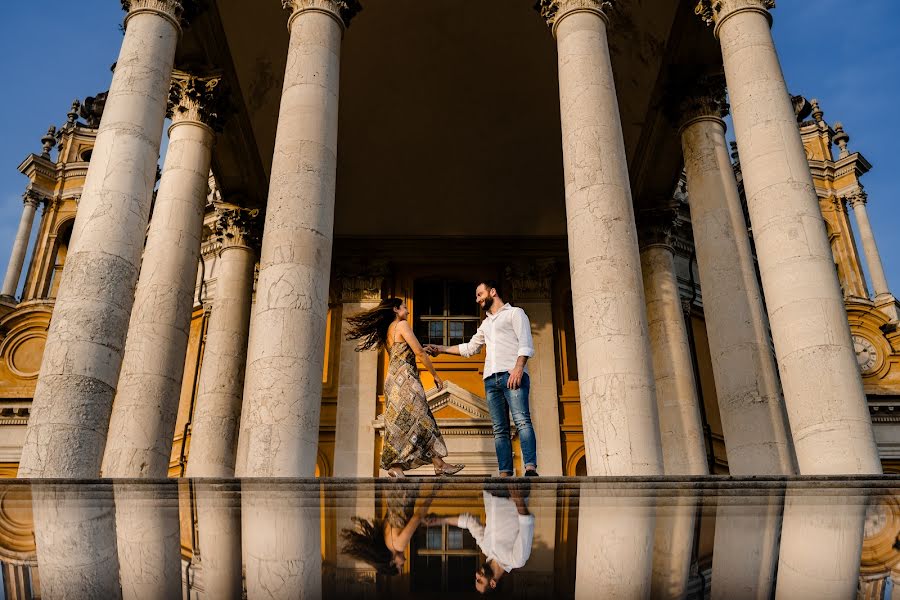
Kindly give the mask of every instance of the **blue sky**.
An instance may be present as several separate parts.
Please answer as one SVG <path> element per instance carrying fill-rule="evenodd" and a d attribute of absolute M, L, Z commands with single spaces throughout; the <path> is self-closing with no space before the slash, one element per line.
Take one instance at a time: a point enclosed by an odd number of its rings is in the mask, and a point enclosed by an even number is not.
<path fill-rule="evenodd" d="M 840 120 L 851 137 L 850 150 L 862 152 L 874 167 L 863 179 L 869 196 L 869 212 L 889 281 L 895 294 L 900 296 L 900 211 L 894 206 L 900 191 L 900 151 L 896 142 L 900 129 L 893 110 L 900 98 L 900 38 L 895 34 L 900 26 L 900 0 L 818 0 L 814 3 L 793 0 L 778 0 L 773 31 L 791 92 L 818 99 L 830 124 Z M 119 27 L 123 15 L 118 1 L 100 0 L 78 3 L 60 0 L 37 2 L 9 2 L 4 8 L 4 19 L 0 20 L 0 72 L 6 85 L 8 105 L 0 150 L 0 271 L 4 273 L 22 208 L 21 196 L 28 180 L 15 169 L 30 152 L 40 153 L 40 139 L 50 124 L 61 125 L 72 100 L 108 89 L 111 74 L 108 67 L 115 61 L 122 36 Z"/>

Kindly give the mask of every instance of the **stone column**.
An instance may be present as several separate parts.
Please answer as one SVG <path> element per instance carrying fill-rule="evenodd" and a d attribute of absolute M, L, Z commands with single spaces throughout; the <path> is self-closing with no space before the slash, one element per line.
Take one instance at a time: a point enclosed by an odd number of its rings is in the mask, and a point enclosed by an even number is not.
<path fill-rule="evenodd" d="M 708 466 L 691 354 L 675 270 L 673 229 L 677 219 L 674 210 L 661 209 L 642 214 L 639 229 L 641 248 L 641 262 L 649 332 L 655 379 L 664 467 L 666 475 L 708 475 Z"/>
<path fill-rule="evenodd" d="M 797 470 L 781 389 L 769 338 L 767 323 L 736 180 L 730 161 L 723 117 L 727 112 L 724 77 L 707 77 L 685 84 L 683 97 L 677 100 L 675 119 L 680 126 L 694 241 L 703 293 L 703 302 L 717 395 L 723 427 L 730 473 L 734 475 L 794 475 Z"/>
<path fill-rule="evenodd" d="M 216 265 L 216 290 L 206 336 L 206 340 L 191 434 L 190 452 L 186 472 L 187 477 L 234 477 L 235 461 L 244 384 L 244 376 L 257 242 L 256 234 L 258 211 L 222 206 L 217 211 L 216 231 L 221 247 Z"/>
<path fill-rule="evenodd" d="M 169 130 L 169 144 L 143 257 L 109 429 L 102 467 L 102 476 L 163 478 L 167 476 L 190 327 L 214 134 L 213 126 L 218 122 L 220 96 L 217 92 L 220 77 L 198 77 L 177 71 L 173 76 L 169 99 L 172 124 Z"/>
<path fill-rule="evenodd" d="M 540 0 L 538 7 L 557 40 L 562 138 L 569 254 L 573 299 L 573 311 L 588 475 L 660 475 L 663 469 L 654 383 L 637 239 L 625 150 L 607 39 L 608 17 L 603 10 L 613 4 L 606 0 Z"/>
<path fill-rule="evenodd" d="M 868 216 L 866 207 L 867 201 L 867 194 L 860 189 L 847 199 L 853 210 L 867 263 L 875 297 L 890 295 L 889 289 L 883 266 Z"/>
<path fill-rule="evenodd" d="M 181 3 L 176 0 L 129 0 L 122 4 L 130 10 L 125 19 L 126 30 L 93 152 L 73 230 L 64 277 L 57 296 L 18 471 L 20 477 L 98 477 L 100 469 L 142 255 L 176 45 L 180 34 Z"/>
<path fill-rule="evenodd" d="M 343 309 L 339 358 L 336 427 L 335 434 L 334 477 L 372 477 L 375 442 L 375 431 L 373 425 L 376 414 L 378 370 L 381 351 L 355 352 L 357 341 L 346 341 L 347 319 L 377 306 L 381 299 L 381 291 L 385 265 L 377 265 L 371 268 L 347 266 L 339 270 L 338 286 Z"/>
<path fill-rule="evenodd" d="M 290 40 L 275 144 L 255 306 L 251 320 L 241 435 L 238 476 L 305 477 L 314 475 L 318 436 L 333 230 L 336 168 L 340 47 L 342 33 L 359 6 L 358 0 L 284 0 L 284 6 L 292 11 L 289 21 Z"/>
<path fill-rule="evenodd" d="M 204 587 L 204 596 L 212 600 L 240 600 L 242 591 L 241 521 L 240 506 L 240 489 L 238 484 L 233 482 L 221 483 L 198 481 L 196 485 L 197 529 L 200 565 Z"/>
<path fill-rule="evenodd" d="M 541 474 L 547 476 L 563 476 L 558 390 L 557 383 L 551 293 L 551 283 L 557 268 L 555 259 L 544 259 L 525 264 L 518 264 L 508 269 L 507 274 L 511 283 L 513 301 L 527 313 L 531 324 L 535 355 L 528 362 L 530 377 L 530 407 L 537 445 L 538 469 Z"/>
<path fill-rule="evenodd" d="M 24 196 L 24 203 L 22 215 L 19 224 L 6 273 L 0 293 L 0 298 L 10 301 L 14 300 L 22 270 L 32 230 L 36 210 L 41 200 L 35 193 L 29 191 Z"/>
<path fill-rule="evenodd" d="M 882 473 L 833 258 L 790 97 L 786 88 L 770 30 L 772 0 L 701 0 L 696 11 L 712 25 L 721 45 L 747 199 L 768 312 L 800 473 L 806 475 Z"/>

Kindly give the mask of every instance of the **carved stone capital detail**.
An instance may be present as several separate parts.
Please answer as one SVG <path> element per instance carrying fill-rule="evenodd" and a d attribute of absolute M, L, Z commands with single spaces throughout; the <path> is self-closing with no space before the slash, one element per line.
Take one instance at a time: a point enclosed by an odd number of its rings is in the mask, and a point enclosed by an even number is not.
<path fill-rule="evenodd" d="M 221 250 L 234 247 L 241 247 L 258 249 L 260 241 L 260 231 L 261 225 L 259 217 L 260 213 L 259 209 L 249 209 L 232 206 L 223 206 L 216 209 L 216 220 L 214 226 L 216 237 L 221 246 Z"/>
<path fill-rule="evenodd" d="M 718 28 L 725 19 L 737 13 L 747 10 L 752 10 L 764 13 L 771 21 L 771 16 L 768 11 L 775 8 L 775 0 L 699 0 L 695 7 L 695 14 L 701 18 L 706 24 Z"/>
<path fill-rule="evenodd" d="M 637 227 L 639 243 L 641 250 L 655 246 L 660 246 L 674 252 L 674 232 L 680 221 L 674 208 L 662 208 L 643 211 L 637 216 Z"/>
<path fill-rule="evenodd" d="M 858 190 L 846 197 L 846 201 L 850 204 L 849 205 L 855 209 L 858 206 L 867 204 L 867 193 L 861 190 Z"/>
<path fill-rule="evenodd" d="M 513 300 L 517 302 L 543 300 L 550 301 L 552 291 L 552 280 L 558 269 L 557 260 L 550 258 L 533 261 L 515 263 L 506 268 L 506 277 L 510 285 Z"/>
<path fill-rule="evenodd" d="M 327 13 L 338 21 L 342 28 L 346 29 L 350 25 L 350 21 L 362 10 L 362 6 L 358 0 L 282 0 L 283 9 L 289 9 L 292 11 L 289 21 L 289 28 L 294 19 L 300 14 L 307 11 L 314 11 Z"/>
<path fill-rule="evenodd" d="M 196 10 L 196 0 L 121 0 L 122 7 L 127 13 L 125 20 L 125 26 L 127 27 L 128 20 L 134 15 L 138 13 L 154 13 L 170 21 L 180 33 L 182 27 L 182 23 Z"/>
<path fill-rule="evenodd" d="M 360 261 L 344 262 L 336 265 L 335 272 L 336 279 L 335 292 L 335 301 L 342 303 L 377 302 L 381 301 L 382 285 L 389 272 L 387 262 L 377 260 L 369 262 Z"/>
<path fill-rule="evenodd" d="M 27 190 L 23 195 L 23 201 L 24 205 L 28 205 L 32 206 L 36 210 L 40 205 L 40 204 L 46 200 L 45 198 L 33 190 Z"/>
<path fill-rule="evenodd" d="M 673 120 L 679 127 L 683 127 L 692 120 L 704 117 L 723 118 L 728 114 L 729 106 L 726 100 L 726 84 L 724 75 L 705 75 L 691 80 L 685 85 L 678 85 L 676 89 L 670 90 L 669 111 Z"/>
<path fill-rule="evenodd" d="M 221 130 L 227 108 L 227 96 L 221 88 L 221 75 L 197 76 L 177 70 L 173 71 L 168 100 L 167 115 L 175 123 L 191 121 L 204 123 L 216 131 Z"/>
<path fill-rule="evenodd" d="M 556 24 L 566 15 L 572 12 L 581 11 L 593 12 L 599 15 L 603 20 L 608 22 L 608 17 L 605 11 L 611 10 L 614 6 L 617 0 L 538 0 L 535 5 L 535 9 L 539 12 L 549 28 L 555 33 Z"/>

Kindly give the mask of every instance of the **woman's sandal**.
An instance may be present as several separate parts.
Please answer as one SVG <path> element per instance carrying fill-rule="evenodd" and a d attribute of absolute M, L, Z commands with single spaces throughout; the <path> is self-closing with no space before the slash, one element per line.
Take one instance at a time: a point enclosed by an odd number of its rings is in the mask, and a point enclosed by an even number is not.
<path fill-rule="evenodd" d="M 434 466 L 435 476 L 451 476 L 457 473 L 462 470 L 466 466 L 463 464 L 456 464 L 447 463 L 442 467 Z"/>
<path fill-rule="evenodd" d="M 392 467 L 387 470 L 387 472 L 390 478 L 394 478 L 399 479 L 406 478 L 405 474 L 401 468 L 397 467 Z"/>

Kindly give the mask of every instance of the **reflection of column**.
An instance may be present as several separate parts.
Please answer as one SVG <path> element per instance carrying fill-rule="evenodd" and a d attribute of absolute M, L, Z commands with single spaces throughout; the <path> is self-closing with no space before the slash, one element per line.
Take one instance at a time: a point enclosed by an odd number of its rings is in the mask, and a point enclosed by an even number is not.
<path fill-rule="evenodd" d="M 198 545 L 205 597 L 217 600 L 241 599 L 242 590 L 241 526 L 240 515 L 240 492 L 237 484 L 210 484 L 199 481 L 195 487 L 198 526 L 197 524 Z"/>
<path fill-rule="evenodd" d="M 688 591 L 697 512 L 697 498 L 695 494 L 688 493 L 684 495 L 676 495 L 665 498 L 666 504 L 658 506 L 654 536 L 652 582 L 652 591 L 651 596 L 654 600 L 673 599 L 684 599 Z"/>
<path fill-rule="evenodd" d="M 890 294 L 888 285 L 883 266 L 868 216 L 866 207 L 868 195 L 860 190 L 849 197 L 848 201 L 852 208 L 857 224 L 873 288 L 873 292 L 876 297 Z"/>
<path fill-rule="evenodd" d="M 181 596 L 181 555 L 178 492 L 177 486 L 174 482 L 170 484 L 139 484 L 115 483 L 115 520 L 116 543 L 118 552 L 120 580 L 123 600 L 150 600 L 158 598 L 176 598 Z M 90 551 L 88 546 L 81 551 Z"/>
<path fill-rule="evenodd" d="M 24 197 L 24 207 L 13 246 L 8 266 L 0 294 L 1 299 L 13 300 L 16 292 L 24 263 L 26 253 L 32 230 L 34 218 L 40 199 L 34 192 L 27 192 Z"/>
<path fill-rule="evenodd" d="M 642 214 L 639 229 L 641 245 L 641 268 L 643 277 L 650 342 L 652 353 L 665 475 L 708 475 L 708 465 L 690 348 L 675 269 L 672 231 L 676 217 L 672 209 Z"/>
<path fill-rule="evenodd" d="M 583 484 L 580 493 L 578 516 L 579 524 L 578 531 L 575 599 L 614 598 L 633 599 L 648 598 L 651 590 L 652 553 L 655 518 L 655 507 L 652 499 L 637 496 L 609 497 L 610 490 L 592 489 Z"/>
<path fill-rule="evenodd" d="M 814 184 L 770 30 L 772 0 L 701 0 L 696 11 L 712 24 L 720 42 L 757 255 L 790 424 L 801 474 L 844 474 L 881 473 L 881 469 L 838 279 Z"/>
<path fill-rule="evenodd" d="M 115 512 L 112 485 L 107 483 L 67 485 L 41 483 L 31 486 L 35 541 L 42 598 L 103 598 L 115 599 L 121 597 L 116 545 Z"/>
<path fill-rule="evenodd" d="M 243 553 L 246 575 L 247 596 L 249 600 L 265 598 L 319 598 L 322 594 L 322 544 L 319 484 L 291 485 L 279 490 L 273 483 L 243 485 L 241 506 Z"/>
<path fill-rule="evenodd" d="M 339 358 L 334 464 L 334 477 L 371 477 L 373 473 L 373 459 L 375 448 L 375 431 L 372 423 L 376 416 L 378 366 L 381 350 L 355 352 L 356 342 L 345 340 L 347 319 L 377 306 L 381 299 L 381 293 L 384 265 L 365 267 L 357 265 L 356 270 L 350 266 L 339 269 L 338 284 L 340 291 L 342 325 Z"/>
<path fill-rule="evenodd" d="M 742 207 L 725 136 L 725 125 L 721 118 L 727 111 L 724 78 L 720 76 L 685 82 L 683 98 L 676 98 L 676 119 L 680 125 L 693 233 L 703 291 L 703 303 L 717 395 L 723 427 L 729 467 L 731 475 L 783 475 L 797 473 L 786 415 Z"/>
<path fill-rule="evenodd" d="M 192 429 L 186 477 L 234 477 L 243 388 L 253 281 L 256 253 L 254 249 L 257 211 L 223 206 L 217 209 L 216 231 L 221 247 L 216 265 L 216 288 L 207 332 Z"/>
<path fill-rule="evenodd" d="M 779 540 L 782 521 L 783 497 L 779 491 L 773 491 L 764 496 L 744 496 L 733 498 L 722 495 L 717 498 L 713 552 L 711 595 L 712 600 L 769 600 L 772 596 L 779 550 Z"/>
<path fill-rule="evenodd" d="M 143 249 L 176 45 L 180 32 L 181 3 L 176 0 L 129 0 L 122 4 L 130 9 L 125 19 L 126 29 L 77 212 L 64 277 L 57 296 L 32 407 L 18 473 L 27 477 L 98 477 L 100 468 Z"/>
<path fill-rule="evenodd" d="M 563 470 L 555 357 L 551 294 L 551 281 L 556 269 L 555 260 L 537 260 L 526 265 L 520 264 L 512 266 L 507 274 L 511 281 L 514 303 L 525 311 L 531 324 L 535 355 L 528 362 L 530 378 L 529 402 L 537 445 L 538 471 L 545 476 L 563 476 Z"/>
<path fill-rule="evenodd" d="M 341 494 L 342 502 L 331 502 L 326 505 L 324 517 L 328 522 L 333 515 L 335 525 L 332 532 L 338 537 L 331 543 L 326 542 L 326 547 L 330 546 L 336 550 L 333 559 L 335 565 L 334 582 L 334 598 L 374 598 L 376 594 L 376 571 L 371 565 L 356 559 L 341 551 L 340 531 L 345 528 L 353 528 L 353 516 L 373 523 L 376 516 L 376 491 L 373 483 L 356 483 Z M 332 557 L 326 556 L 327 561 Z"/>
<path fill-rule="evenodd" d="M 102 475 L 110 477 L 165 477 L 168 471 L 190 327 L 214 133 L 212 127 L 218 119 L 219 77 L 202 78 L 175 72 L 169 98 L 172 117 L 167 154 L 144 251 L 141 271 L 137 286 L 103 460 Z"/>
<path fill-rule="evenodd" d="M 779 600 L 802 598 L 814 598 L 822 600 L 856 598 L 867 498 L 863 493 L 839 495 L 834 490 L 791 490 L 786 494 L 775 598 Z"/>
<path fill-rule="evenodd" d="M 246 373 L 244 409 L 241 418 L 241 451 L 247 454 L 238 458 L 239 476 L 313 476 L 316 462 L 333 230 L 336 166 L 340 45 L 343 29 L 360 6 L 356 0 L 284 1 L 293 10 L 289 22 L 290 38 L 272 167 L 255 308 L 252 314 Z"/>
<path fill-rule="evenodd" d="M 607 16 L 602 9 L 611 3 L 598 0 L 540 0 L 538 6 L 557 39 L 558 67 L 568 239 L 577 355 L 588 475 L 650 475 L 662 473 L 658 419 L 637 240 L 623 136 L 607 40 Z"/>

